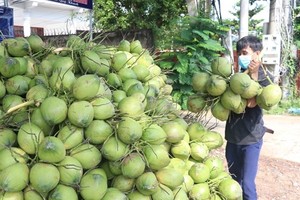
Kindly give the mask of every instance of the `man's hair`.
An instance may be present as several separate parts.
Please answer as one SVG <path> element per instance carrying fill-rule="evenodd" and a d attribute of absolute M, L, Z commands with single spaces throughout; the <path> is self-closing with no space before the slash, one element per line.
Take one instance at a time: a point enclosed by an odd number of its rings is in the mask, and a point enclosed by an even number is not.
<path fill-rule="evenodd" d="M 249 35 L 244 37 L 239 40 L 238 41 L 236 45 L 237 51 L 238 52 L 239 52 L 243 49 L 248 47 L 249 46 L 254 52 L 256 51 L 260 51 L 264 48 L 263 47 L 261 40 L 255 36 L 253 36 Z"/>

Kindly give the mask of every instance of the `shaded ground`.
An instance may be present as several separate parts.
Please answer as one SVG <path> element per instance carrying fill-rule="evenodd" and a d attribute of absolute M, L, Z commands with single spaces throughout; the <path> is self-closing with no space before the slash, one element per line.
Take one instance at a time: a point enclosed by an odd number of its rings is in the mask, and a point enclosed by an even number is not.
<path fill-rule="evenodd" d="M 264 142 L 259 163 L 259 168 L 256 182 L 259 199 L 257 200 L 300 200 L 300 116 L 289 116 L 265 115 L 264 120 L 267 127 L 271 128 L 276 132 L 273 134 L 266 134 L 264 138 Z M 224 134 L 225 123 L 221 122 L 214 130 Z M 221 153 L 225 149 L 220 149 Z"/>

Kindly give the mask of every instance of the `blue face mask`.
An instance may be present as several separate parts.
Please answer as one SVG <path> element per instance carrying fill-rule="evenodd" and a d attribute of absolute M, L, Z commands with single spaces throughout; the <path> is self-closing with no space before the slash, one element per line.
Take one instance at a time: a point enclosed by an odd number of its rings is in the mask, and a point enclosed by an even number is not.
<path fill-rule="evenodd" d="M 252 59 L 252 56 L 250 55 L 240 55 L 238 58 L 238 63 L 242 70 L 246 70 L 248 67 Z"/>

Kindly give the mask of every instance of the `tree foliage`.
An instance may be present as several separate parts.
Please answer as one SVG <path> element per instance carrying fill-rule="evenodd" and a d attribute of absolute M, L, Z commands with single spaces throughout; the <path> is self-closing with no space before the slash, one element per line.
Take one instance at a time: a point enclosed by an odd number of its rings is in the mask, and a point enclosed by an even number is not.
<path fill-rule="evenodd" d="M 294 36 L 293 34 L 294 38 L 294 42 L 295 41 L 298 48 L 300 47 L 300 7 L 299 7 L 294 10 L 295 16 L 295 18 L 293 22 L 294 22 L 294 28 L 293 26 Z"/>
<path fill-rule="evenodd" d="M 227 50 L 222 45 L 222 40 L 226 35 L 229 29 L 226 27 L 211 19 L 199 15 L 195 17 L 184 17 L 177 35 L 174 35 L 174 45 L 175 51 L 170 53 L 165 53 L 161 56 L 162 60 L 157 63 L 164 70 L 169 70 L 169 80 L 172 84 L 173 88 L 173 96 L 175 101 L 181 105 L 183 109 L 188 109 L 186 104 L 188 96 L 193 95 L 191 78 L 195 72 L 202 71 L 210 71 L 211 61 L 222 53 L 223 53 Z"/>
<path fill-rule="evenodd" d="M 116 0 L 94 0 L 94 23 L 96 28 L 100 30 L 108 31 L 121 30 L 128 30 L 145 29 L 157 27 L 159 28 L 167 24 L 174 18 L 178 17 L 182 13 L 187 13 L 186 0 Z"/>

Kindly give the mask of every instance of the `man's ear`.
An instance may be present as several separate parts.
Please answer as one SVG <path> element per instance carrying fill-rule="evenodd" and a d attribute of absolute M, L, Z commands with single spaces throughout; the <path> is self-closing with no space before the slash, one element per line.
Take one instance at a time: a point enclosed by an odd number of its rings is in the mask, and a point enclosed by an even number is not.
<path fill-rule="evenodd" d="M 262 61 L 262 57 L 264 56 L 264 49 L 260 50 L 262 51 L 257 51 L 259 52 L 258 57 L 259 61 Z"/>

